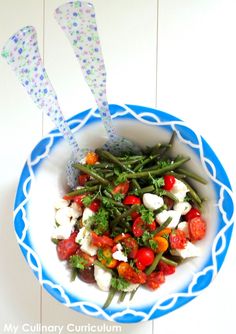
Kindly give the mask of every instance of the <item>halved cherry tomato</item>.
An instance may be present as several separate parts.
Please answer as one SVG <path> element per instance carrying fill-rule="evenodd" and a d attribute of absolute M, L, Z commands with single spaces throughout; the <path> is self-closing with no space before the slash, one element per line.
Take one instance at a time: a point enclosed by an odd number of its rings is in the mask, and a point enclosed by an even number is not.
<path fill-rule="evenodd" d="M 101 204 L 100 200 L 95 200 L 90 204 L 89 209 L 92 210 L 93 212 L 97 212 L 99 209 Z"/>
<path fill-rule="evenodd" d="M 164 189 L 168 191 L 170 191 L 173 187 L 175 183 L 176 180 L 174 176 L 172 175 L 165 175 L 164 178 Z"/>
<path fill-rule="evenodd" d="M 142 247 L 138 249 L 135 259 L 136 259 L 136 262 L 137 268 L 142 270 L 153 263 L 154 259 L 154 253 L 152 249 L 148 247 Z"/>
<path fill-rule="evenodd" d="M 190 238 L 193 241 L 201 240 L 205 235 L 206 233 L 206 222 L 200 217 L 195 217 L 188 222 L 188 226 Z"/>
<path fill-rule="evenodd" d="M 136 218 L 132 226 L 132 231 L 135 237 L 141 237 L 143 234 L 145 230 L 146 224 L 142 218 L 141 217 L 137 217 L 139 218 Z"/>
<path fill-rule="evenodd" d="M 156 227 L 156 221 L 155 220 L 152 222 L 147 224 L 147 228 L 151 231 L 155 231 Z"/>
<path fill-rule="evenodd" d="M 125 238 L 121 243 L 124 247 L 127 254 L 128 258 L 135 258 L 136 255 L 138 250 L 138 245 L 137 241 L 133 238 L 131 237 L 127 237 L 129 238 Z"/>
<path fill-rule="evenodd" d="M 178 229 L 173 231 L 172 232 L 169 237 L 170 247 L 174 249 L 184 249 L 187 241 L 186 237 L 186 233 L 185 235 L 184 231 Z"/>
<path fill-rule="evenodd" d="M 94 262 L 96 258 L 96 256 L 91 256 L 84 252 L 79 248 L 76 252 L 75 254 L 85 259 L 86 263 L 84 265 L 85 267 L 89 267 L 94 264 Z"/>
<path fill-rule="evenodd" d="M 75 238 L 76 238 L 78 232 L 73 232 L 69 238 L 64 240 L 59 241 L 57 245 L 57 250 L 58 256 L 60 260 L 68 260 L 70 256 L 74 255 L 78 249 L 79 247 L 79 245 L 75 242 Z"/>
<path fill-rule="evenodd" d="M 124 278 L 128 281 L 134 284 L 144 284 L 146 281 L 146 274 L 143 272 L 136 272 L 129 264 L 125 262 L 121 262 L 118 266 L 117 268 L 119 276 Z"/>
<path fill-rule="evenodd" d="M 81 194 L 83 195 L 78 195 L 73 198 L 75 199 L 73 199 L 75 203 L 76 203 L 80 206 L 83 207 L 84 206 L 83 202 L 83 198 L 86 197 L 86 194 Z"/>
<path fill-rule="evenodd" d="M 86 164 L 91 165 L 97 164 L 95 163 L 98 162 L 99 158 L 99 157 L 96 153 L 91 151 L 92 152 L 88 152 L 85 158 L 86 162 Z"/>
<path fill-rule="evenodd" d="M 163 272 L 161 271 L 157 271 L 159 272 L 154 272 L 147 276 L 147 279 L 146 284 L 150 289 L 154 290 L 160 287 L 160 285 L 164 283 L 165 281 L 165 277 Z"/>
<path fill-rule="evenodd" d="M 129 181 L 127 181 L 122 183 L 121 183 L 114 187 L 114 189 L 112 191 L 113 194 L 120 193 L 125 195 L 128 192 L 129 188 Z"/>
<path fill-rule="evenodd" d="M 102 264 L 109 268 L 113 269 L 113 268 L 117 267 L 118 263 L 118 261 L 116 259 L 112 258 L 112 248 L 108 247 L 100 249 L 97 254 L 98 254 L 98 258 Z"/>
<path fill-rule="evenodd" d="M 141 203 L 141 199 L 138 197 L 133 195 L 130 195 L 126 196 L 123 202 L 123 204 L 128 205 L 140 205 Z"/>
<path fill-rule="evenodd" d="M 194 218 L 196 217 L 200 217 L 201 216 L 201 212 L 196 208 L 191 208 L 189 212 L 185 215 L 186 220 L 189 221 Z"/>
<path fill-rule="evenodd" d="M 94 246 L 103 248 L 106 247 L 113 247 L 114 243 L 113 239 L 105 235 L 100 236 L 98 235 L 93 231 L 91 231 L 91 244 Z"/>
<path fill-rule="evenodd" d="M 80 174 L 78 177 L 78 182 L 80 186 L 84 186 L 86 182 L 90 179 L 90 176 L 87 174 Z"/>
<path fill-rule="evenodd" d="M 114 238 L 114 242 L 117 243 L 118 243 L 122 241 L 127 238 L 131 237 L 131 235 L 127 233 L 122 233 L 118 235 Z"/>
<path fill-rule="evenodd" d="M 158 270 L 162 272 L 163 272 L 164 275 L 170 275 L 174 273 L 175 273 L 176 268 L 175 267 L 175 266 L 170 265 L 162 261 L 161 260 L 158 264 Z"/>

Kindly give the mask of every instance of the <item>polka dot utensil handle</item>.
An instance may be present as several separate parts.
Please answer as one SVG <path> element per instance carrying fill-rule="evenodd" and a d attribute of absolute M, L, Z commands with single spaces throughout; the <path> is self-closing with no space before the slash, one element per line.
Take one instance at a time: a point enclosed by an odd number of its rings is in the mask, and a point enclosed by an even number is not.
<path fill-rule="evenodd" d="M 104 146 L 107 149 L 115 154 L 127 153 L 132 152 L 140 153 L 140 148 L 129 140 L 118 135 L 114 129 L 107 99 L 106 88 L 106 71 L 99 37 L 97 29 L 95 10 L 92 4 L 86 2 L 76 1 L 74 2 L 69 2 L 57 8 L 55 12 L 55 18 L 67 36 L 74 50 L 76 56 L 80 63 L 83 74 L 90 89 L 95 98 L 101 118 L 107 133 L 109 140 Z"/>
<path fill-rule="evenodd" d="M 75 186 L 76 172 L 72 165 L 73 161 L 80 161 L 84 156 L 84 152 L 79 147 L 69 127 L 64 118 L 59 106 L 56 94 L 44 67 L 39 51 L 37 39 L 37 34 L 35 28 L 31 26 L 25 26 L 8 39 L 2 51 L 2 55 L 7 61 L 28 93 L 31 97 L 38 108 L 45 112 L 56 126 L 69 144 L 72 150 L 72 160 L 68 162 L 67 171 L 67 181 L 70 188 Z"/>

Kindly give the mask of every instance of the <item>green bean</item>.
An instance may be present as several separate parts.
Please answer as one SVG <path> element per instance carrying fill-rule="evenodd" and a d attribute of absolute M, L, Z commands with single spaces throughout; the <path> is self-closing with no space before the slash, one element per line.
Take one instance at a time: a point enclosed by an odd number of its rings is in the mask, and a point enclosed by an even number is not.
<path fill-rule="evenodd" d="M 109 181 L 108 181 L 94 171 L 88 168 L 81 164 L 77 163 L 72 165 L 74 166 L 73 167 L 80 170 L 81 171 L 85 173 L 90 175 L 91 176 L 95 179 L 99 181 L 100 183 L 104 185 L 108 185 L 109 183 Z"/>
<path fill-rule="evenodd" d="M 132 179 L 132 181 L 134 188 L 140 190 L 141 188 L 137 180 L 136 179 Z"/>
<path fill-rule="evenodd" d="M 145 272 L 148 276 L 149 275 L 155 270 L 158 264 L 161 259 L 163 252 L 159 252 L 161 253 L 157 253 L 152 264 L 145 270 Z"/>
<path fill-rule="evenodd" d="M 105 196 L 111 199 L 113 198 L 111 194 L 109 193 L 110 192 L 105 189 L 103 192 Z"/>
<path fill-rule="evenodd" d="M 177 197 L 172 193 L 168 191 L 163 189 L 158 189 L 160 190 L 156 190 L 156 193 L 161 196 L 165 196 L 171 199 L 176 203 L 180 202 L 179 201 Z"/>
<path fill-rule="evenodd" d="M 160 158 L 163 158 L 171 147 L 172 147 L 176 136 L 176 132 L 174 130 L 173 132 L 170 139 L 169 144 L 169 145 L 164 148 L 160 155 Z"/>
<path fill-rule="evenodd" d="M 186 175 L 178 173 L 179 172 L 174 172 L 170 171 L 172 172 L 168 172 L 168 175 L 171 175 L 179 179 L 183 179 L 186 178 Z"/>
<path fill-rule="evenodd" d="M 99 156 L 101 156 L 106 159 L 110 161 L 119 166 L 126 171 L 132 172 L 131 170 L 120 161 L 115 156 L 109 152 L 105 150 L 99 149 L 97 149 L 96 152 L 97 152 Z"/>
<path fill-rule="evenodd" d="M 175 266 L 178 266 L 178 263 L 163 256 L 162 255 L 161 260 L 167 264 L 177 267 Z"/>
<path fill-rule="evenodd" d="M 197 193 L 187 182 L 182 180 L 182 181 L 186 186 L 188 189 L 189 193 L 193 200 L 195 202 L 199 205 L 201 205 L 202 201 L 198 194 Z"/>
<path fill-rule="evenodd" d="M 155 235 L 164 229 L 169 225 L 172 220 L 172 217 L 169 217 L 164 223 L 152 232 L 153 235 Z"/>
<path fill-rule="evenodd" d="M 93 168 L 97 169 L 106 168 L 114 168 L 115 166 L 113 163 L 103 162 L 100 163 L 92 165 L 93 167 Z M 87 167 L 92 166 L 90 165 L 84 165 Z"/>
<path fill-rule="evenodd" d="M 86 182 L 85 186 L 92 186 L 97 185 L 100 183 L 96 180 L 90 180 Z"/>
<path fill-rule="evenodd" d="M 149 192 L 151 192 L 155 190 L 155 187 L 152 185 L 145 187 L 140 189 L 140 193 L 143 194 Z"/>
<path fill-rule="evenodd" d="M 168 147 L 171 145 L 167 144 L 159 143 L 157 144 L 151 148 L 151 155 L 152 155 L 159 153 L 160 155 L 160 149 L 162 149 L 166 147 Z"/>
<path fill-rule="evenodd" d="M 134 205 L 128 210 L 127 210 L 117 218 L 114 220 L 113 220 L 112 224 L 114 224 L 114 225 L 118 223 L 118 222 L 123 220 L 125 218 L 129 216 L 134 212 L 138 210 L 139 206 L 140 205 Z"/>
<path fill-rule="evenodd" d="M 111 287 L 106 301 L 103 306 L 104 309 L 108 307 L 112 301 L 114 297 L 117 290 L 112 287 L 112 289 Z"/>
<path fill-rule="evenodd" d="M 128 162 L 126 161 L 133 160 L 139 160 L 145 157 L 146 156 L 141 155 L 138 155 L 134 156 L 129 156 L 121 157 L 117 157 L 118 160 Z"/>
<path fill-rule="evenodd" d="M 124 291 L 123 290 L 120 294 L 118 301 L 118 303 L 123 302 L 127 294 L 128 293 Z"/>
<path fill-rule="evenodd" d="M 145 165 L 154 160 L 160 155 L 158 154 L 154 154 L 156 155 L 150 156 L 141 162 L 134 168 L 134 172 L 138 171 L 139 170 Z"/>
<path fill-rule="evenodd" d="M 197 174 L 181 168 L 182 169 L 178 169 L 178 172 L 187 176 L 188 177 L 193 179 L 203 184 L 207 184 L 208 183 L 207 180 Z"/>
<path fill-rule="evenodd" d="M 155 215 L 162 212 L 163 211 L 167 209 L 167 207 L 165 204 L 163 205 L 159 208 L 160 209 L 154 210 L 154 215 Z"/>
<path fill-rule="evenodd" d="M 74 191 L 70 192 L 65 195 L 67 197 L 71 197 L 84 194 L 89 192 L 93 192 L 98 190 L 100 188 L 98 187 L 100 186 L 96 185 L 92 187 L 84 187 L 80 189 L 78 189 Z"/>
<path fill-rule="evenodd" d="M 96 260 L 94 261 L 94 265 L 96 265 L 103 269 L 104 270 L 112 274 L 114 274 L 112 269 L 109 268 L 102 264 L 100 261 Z"/>
<path fill-rule="evenodd" d="M 191 159 L 188 156 L 187 158 L 183 158 L 183 159 L 179 161 L 169 165 L 162 168 L 150 171 L 146 171 L 134 173 L 126 174 L 126 177 L 129 178 L 143 178 L 150 177 L 150 175 L 154 176 L 166 174 L 164 173 L 174 170 L 189 160 Z"/>
<path fill-rule="evenodd" d="M 130 295 L 130 300 L 129 298 L 130 302 L 133 298 L 138 289 L 139 289 L 140 285 L 138 287 L 132 291 Z"/>
<path fill-rule="evenodd" d="M 110 203 L 115 206 L 123 208 L 125 208 L 125 205 L 123 203 L 119 202 L 118 202 L 114 200 L 109 197 L 110 198 L 105 197 L 109 202 Z M 97 199 L 103 200 L 104 196 L 99 196 L 98 194 Z"/>

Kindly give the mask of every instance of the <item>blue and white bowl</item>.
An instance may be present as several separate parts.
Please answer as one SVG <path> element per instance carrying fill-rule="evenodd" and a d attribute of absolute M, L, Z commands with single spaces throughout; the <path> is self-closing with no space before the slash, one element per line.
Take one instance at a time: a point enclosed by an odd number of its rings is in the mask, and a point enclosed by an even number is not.
<path fill-rule="evenodd" d="M 211 148 L 202 137 L 191 129 L 182 121 L 164 112 L 144 107 L 129 105 L 120 106 L 116 105 L 110 105 L 111 113 L 119 133 L 141 145 L 153 145 L 159 141 L 167 142 L 173 129 L 177 132 L 178 139 L 174 149 L 174 155 L 181 154 L 192 156 L 188 165 L 190 169 L 207 178 L 209 182 L 206 186 L 193 183 L 203 197 L 207 199 L 204 214 L 208 227 L 206 238 L 197 243 L 203 252 L 201 257 L 192 259 L 179 266 L 175 274 L 166 277 L 166 281 L 157 291 L 150 291 L 144 288 L 139 289 L 132 301 L 128 300 L 120 304 L 116 304 L 116 297 L 108 309 L 103 310 L 102 306 L 107 297 L 107 293 L 99 290 L 95 284 L 87 284 L 80 280 L 70 281 L 70 272 L 66 268 L 65 263 L 58 260 L 55 246 L 51 241 L 51 237 L 54 220 L 54 204 L 57 198 L 63 195 L 67 191 L 66 186 L 65 169 L 66 163 L 70 156 L 70 150 L 56 129 L 41 140 L 31 153 L 25 165 L 21 175 L 16 196 L 14 214 L 14 223 L 17 240 L 26 260 L 42 286 L 61 303 L 84 314 L 103 319 L 125 323 L 130 323 L 154 319 L 173 311 L 192 300 L 208 287 L 220 269 L 226 255 L 232 233 L 233 223 L 232 219 L 234 210 L 231 187 L 227 176 L 220 162 Z M 69 124 L 75 133 L 81 146 L 92 149 L 100 146 L 106 141 L 105 134 L 98 112 L 94 110 L 88 110 L 75 116 L 69 120 Z"/>

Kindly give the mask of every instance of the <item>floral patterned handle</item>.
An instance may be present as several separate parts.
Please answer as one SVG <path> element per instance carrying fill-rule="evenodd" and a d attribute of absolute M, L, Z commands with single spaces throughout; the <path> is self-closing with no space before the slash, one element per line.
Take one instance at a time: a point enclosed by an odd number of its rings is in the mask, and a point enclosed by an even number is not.
<path fill-rule="evenodd" d="M 55 18 L 68 37 L 72 45 L 77 58 L 78 58 L 86 81 L 94 96 L 104 125 L 110 140 L 118 139 L 118 137 L 113 127 L 106 94 L 106 71 L 104 62 L 98 33 L 94 8 L 92 4 L 85 2 L 76 1 L 74 2 L 69 2 L 56 9 L 55 14 Z"/>
<path fill-rule="evenodd" d="M 59 106 L 56 94 L 45 70 L 39 51 L 37 39 L 37 34 L 35 28 L 31 26 L 26 26 L 10 37 L 3 49 L 2 54 L 14 71 L 32 99 L 33 99 L 34 103 L 48 115 L 70 145 L 73 155 L 73 160 L 77 161 L 83 158 L 84 154 L 78 145 L 69 127 L 64 118 Z M 74 174 L 70 162 L 67 172 L 68 183 L 70 186 L 74 185 Z"/>

